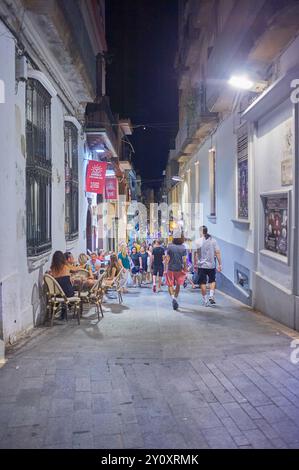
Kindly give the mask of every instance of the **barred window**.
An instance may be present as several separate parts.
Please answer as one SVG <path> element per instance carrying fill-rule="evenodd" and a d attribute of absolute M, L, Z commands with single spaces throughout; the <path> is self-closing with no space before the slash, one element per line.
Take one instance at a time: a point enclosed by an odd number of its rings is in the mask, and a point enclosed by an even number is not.
<path fill-rule="evenodd" d="M 78 131 L 76 127 L 73 123 L 66 121 L 64 128 L 65 161 L 65 234 L 67 240 L 72 240 L 78 236 L 79 223 L 78 222 Z"/>
<path fill-rule="evenodd" d="M 27 156 L 26 163 L 26 207 L 27 229 L 27 252 L 28 256 L 34 256 L 45 252 L 51 249 L 51 179 L 52 175 L 51 152 L 51 96 L 43 86 L 36 79 L 28 79 L 26 86 L 26 152 Z"/>
<path fill-rule="evenodd" d="M 238 129 L 237 138 L 237 154 L 238 188 L 238 218 L 244 220 L 248 219 L 249 214 L 248 203 L 248 130 L 247 123 Z"/>

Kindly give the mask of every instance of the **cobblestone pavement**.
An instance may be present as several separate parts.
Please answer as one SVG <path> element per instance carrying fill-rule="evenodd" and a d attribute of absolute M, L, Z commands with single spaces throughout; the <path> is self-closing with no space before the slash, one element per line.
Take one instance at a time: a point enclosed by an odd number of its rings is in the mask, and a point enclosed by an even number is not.
<path fill-rule="evenodd" d="M 299 448 L 299 366 L 290 362 L 291 339 L 299 335 L 262 316 L 224 295 L 218 293 L 218 307 L 206 309 L 200 305 L 198 291 L 183 291 L 180 311 L 172 311 L 167 293 L 152 294 L 148 288 L 133 289 L 126 295 L 123 307 L 113 303 L 105 303 L 105 317 L 98 324 L 93 310 L 86 314 L 79 327 L 74 319 L 67 324 L 57 324 L 52 328 L 43 328 L 23 345 L 9 352 L 7 364 L 0 370 L 0 448 L 168 448 L 175 449 L 232 448 Z"/>

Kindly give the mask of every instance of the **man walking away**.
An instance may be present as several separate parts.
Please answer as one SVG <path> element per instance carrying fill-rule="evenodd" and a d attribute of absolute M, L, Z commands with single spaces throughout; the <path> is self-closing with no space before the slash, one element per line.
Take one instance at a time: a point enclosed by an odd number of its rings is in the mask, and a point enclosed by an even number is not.
<path fill-rule="evenodd" d="M 202 236 L 199 251 L 199 284 L 200 284 L 203 302 L 205 306 L 214 305 L 216 304 L 214 296 L 215 295 L 216 281 L 216 257 L 218 262 L 218 270 L 220 273 L 222 269 L 221 262 L 221 255 L 220 250 L 217 244 L 216 240 L 211 237 L 206 226 L 201 227 Z M 207 280 L 210 285 L 210 293 L 209 300 L 207 300 L 206 288 Z"/>
<path fill-rule="evenodd" d="M 172 299 L 172 305 L 174 310 L 178 310 L 179 305 L 177 300 L 180 292 L 180 288 L 184 283 L 186 277 L 187 269 L 187 251 L 184 245 L 184 238 L 182 235 L 181 238 L 174 238 L 173 243 L 169 245 L 167 249 L 166 264 L 166 280 L 168 287 L 169 293 Z"/>
<path fill-rule="evenodd" d="M 161 245 L 161 240 L 157 240 L 154 248 L 152 254 L 153 276 L 153 292 L 157 292 L 156 284 L 157 276 L 159 276 L 158 285 L 158 292 L 161 288 L 162 280 L 164 269 L 163 263 L 165 252 Z"/>

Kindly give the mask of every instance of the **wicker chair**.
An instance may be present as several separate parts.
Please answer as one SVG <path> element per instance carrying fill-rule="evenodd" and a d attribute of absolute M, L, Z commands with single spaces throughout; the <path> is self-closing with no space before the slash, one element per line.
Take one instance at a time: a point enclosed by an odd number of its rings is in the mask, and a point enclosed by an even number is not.
<path fill-rule="evenodd" d="M 86 291 L 81 291 L 79 295 L 81 300 L 81 306 L 80 311 L 82 316 L 83 312 L 83 304 L 86 303 L 90 305 L 92 304 L 96 306 L 97 316 L 98 316 L 98 320 L 100 320 L 100 311 L 103 319 L 104 315 L 102 306 L 102 302 L 104 293 L 103 285 L 103 281 L 107 275 L 105 270 L 99 278 L 95 283 L 90 290 Z"/>
<path fill-rule="evenodd" d="M 80 322 L 80 307 L 81 301 L 80 297 L 67 297 L 60 285 L 55 278 L 48 274 L 44 274 L 44 279 L 47 289 L 47 310 L 50 318 L 51 326 L 53 326 L 54 320 L 58 310 L 64 305 L 66 306 L 66 320 L 68 319 L 67 316 L 68 307 L 73 305 L 74 309 L 74 317 L 77 316 L 78 325 Z"/>
<path fill-rule="evenodd" d="M 113 280 L 111 284 L 112 285 L 107 286 L 106 289 L 108 291 L 114 291 L 116 292 L 118 296 L 119 303 L 120 305 L 123 301 L 122 294 L 121 289 L 122 291 L 121 282 L 121 278 L 123 274 L 124 270 L 124 268 L 121 268 L 121 269 L 117 275 Z"/>

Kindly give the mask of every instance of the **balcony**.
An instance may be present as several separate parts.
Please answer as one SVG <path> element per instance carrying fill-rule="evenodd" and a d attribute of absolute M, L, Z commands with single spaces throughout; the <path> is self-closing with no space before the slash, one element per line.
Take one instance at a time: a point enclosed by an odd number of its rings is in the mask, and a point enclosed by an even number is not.
<path fill-rule="evenodd" d="M 71 103 L 75 97 L 77 103 L 86 103 L 94 99 L 96 92 L 96 62 L 91 37 L 91 29 L 87 4 L 80 7 L 79 2 L 64 0 L 25 0 L 19 1 L 13 0 L 9 2 L 10 6 L 9 22 L 13 22 L 11 12 L 13 11 L 19 23 L 11 24 L 12 29 L 19 30 L 21 40 L 28 49 L 32 43 L 41 56 L 46 56 L 47 61 L 53 70 L 54 82 L 56 78 L 58 84 L 63 84 Z M 4 6 L 5 2 L 1 2 L 0 11 Z M 83 12 L 86 18 L 86 24 L 83 17 Z"/>
<path fill-rule="evenodd" d="M 116 120 L 110 108 L 109 99 L 106 95 L 99 98 L 98 102 L 94 103 L 88 103 L 85 116 L 85 131 L 87 135 L 88 143 L 91 150 L 92 150 L 97 146 L 101 144 L 105 144 L 111 152 L 114 157 L 118 157 L 118 151 L 117 124 Z"/>
<path fill-rule="evenodd" d="M 193 154 L 199 146 L 202 141 L 206 138 L 211 131 L 216 125 L 218 121 L 218 113 L 205 113 L 198 116 L 190 121 L 185 123 L 180 129 L 177 136 L 176 141 L 176 157 L 180 163 L 188 160 Z"/>
<path fill-rule="evenodd" d="M 227 84 L 227 80 L 235 71 L 246 70 L 251 74 L 263 79 L 267 78 L 272 62 L 276 60 L 285 48 L 296 35 L 298 30 L 299 3 L 295 0 L 286 2 L 282 0 L 274 1 L 259 0 L 254 2 L 242 1 L 235 2 L 235 6 L 231 11 L 220 33 L 216 38 L 207 65 L 207 80 L 209 84 L 207 92 L 207 101 L 211 110 L 224 113 L 230 110 L 235 99 L 235 95 Z"/>
<path fill-rule="evenodd" d="M 207 110 L 205 102 L 205 88 L 203 83 L 199 90 L 193 90 L 191 97 L 191 104 L 185 107 L 185 118 L 183 122 L 180 126 L 180 128 L 176 138 L 176 158 L 179 162 L 183 162 L 189 159 L 200 144 L 216 125 L 218 121 L 218 113 L 212 113 Z"/>
<path fill-rule="evenodd" d="M 183 37 L 181 39 L 180 48 L 177 54 L 175 62 L 175 66 L 177 70 L 179 88 L 184 89 L 188 81 L 188 77 L 190 69 L 194 63 L 198 60 L 198 56 L 200 52 L 200 48 L 201 28 L 194 28 L 190 23 L 190 19 L 186 25 Z"/>
<path fill-rule="evenodd" d="M 199 46 L 199 41 L 201 34 L 201 29 L 192 28 L 187 34 L 184 39 L 180 53 L 180 59 L 181 63 L 188 67 L 194 63 L 200 51 Z"/>

